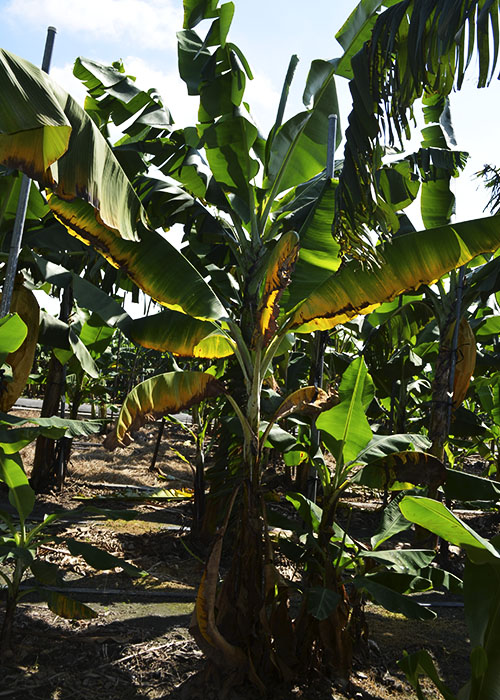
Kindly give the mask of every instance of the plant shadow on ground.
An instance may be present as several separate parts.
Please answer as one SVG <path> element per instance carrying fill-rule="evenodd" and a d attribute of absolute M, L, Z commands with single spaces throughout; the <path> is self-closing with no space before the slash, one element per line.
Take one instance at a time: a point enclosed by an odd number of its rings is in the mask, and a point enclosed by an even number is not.
<path fill-rule="evenodd" d="M 200 663 L 200 654 L 193 653 L 192 643 L 186 630 L 189 617 L 183 604 L 181 613 L 166 614 L 161 604 L 146 604 L 114 603 L 101 610 L 99 618 L 83 622 L 60 620 L 43 606 L 20 605 L 16 618 L 15 655 L 0 666 L 5 696 L 17 700 L 45 700 L 49 698 L 60 700 L 77 700 L 90 697 L 94 700 L 149 698 L 161 698 L 178 684 L 182 674 L 192 673 L 194 664 Z M 151 614 L 139 615 L 149 609 L 160 608 Z"/>

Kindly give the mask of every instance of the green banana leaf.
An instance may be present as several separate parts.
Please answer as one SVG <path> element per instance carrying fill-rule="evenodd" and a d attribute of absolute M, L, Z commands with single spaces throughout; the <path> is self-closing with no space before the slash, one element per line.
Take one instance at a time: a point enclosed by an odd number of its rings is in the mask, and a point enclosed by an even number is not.
<path fill-rule="evenodd" d="M 486 562 L 492 562 L 495 566 L 500 560 L 500 553 L 491 542 L 478 535 L 475 531 L 451 512 L 446 506 L 432 499 L 422 497 L 408 496 L 401 501 L 400 506 L 401 511 L 407 519 L 423 527 L 455 545 L 462 547 L 467 553 L 473 563 L 482 564 Z"/>
<path fill-rule="evenodd" d="M 372 440 L 372 432 L 364 411 L 374 397 L 374 390 L 372 381 L 363 358 L 359 357 L 352 362 L 344 373 L 339 388 L 340 401 L 337 405 L 321 414 L 316 420 L 316 424 L 319 429 L 333 438 L 332 453 L 339 464 L 342 459 L 346 462 L 354 460 L 358 454 Z"/>
<path fill-rule="evenodd" d="M 334 77 L 334 67 L 330 61 L 316 60 L 311 64 L 302 101 L 308 110 L 297 114 L 285 123 L 277 130 L 271 145 L 270 157 L 264 182 L 264 187 L 273 191 L 274 195 L 308 180 L 324 170 L 327 158 L 328 116 L 339 113 Z M 336 145 L 340 143 L 341 137 L 339 128 L 337 132 Z"/>

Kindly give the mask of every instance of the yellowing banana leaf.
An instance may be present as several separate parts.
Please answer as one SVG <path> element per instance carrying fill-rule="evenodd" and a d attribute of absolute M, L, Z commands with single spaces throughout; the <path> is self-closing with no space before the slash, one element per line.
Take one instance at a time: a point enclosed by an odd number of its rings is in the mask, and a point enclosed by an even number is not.
<path fill-rule="evenodd" d="M 292 393 L 283 401 L 274 415 L 271 421 L 273 423 L 291 413 L 298 412 L 308 414 L 316 417 L 322 411 L 331 407 L 334 403 L 338 402 L 338 396 L 334 395 L 330 396 L 323 390 L 314 386 L 308 386 L 297 390 Z"/>
<path fill-rule="evenodd" d="M 88 606 L 58 592 L 54 591 L 46 591 L 44 596 L 46 599 L 49 609 L 60 617 L 67 619 L 90 619 L 95 618 L 99 615 Z"/>
<path fill-rule="evenodd" d="M 256 329 L 253 340 L 255 345 L 260 336 L 263 340 L 263 344 L 267 344 L 277 330 L 276 319 L 279 312 L 279 301 L 283 292 L 290 282 L 291 273 L 299 251 L 299 239 L 297 234 L 292 230 L 283 235 L 277 243 L 268 260 L 257 318 Z"/>
<path fill-rule="evenodd" d="M 132 321 L 130 328 L 130 336 L 133 341 L 145 347 L 163 351 L 169 351 L 177 355 L 204 358 L 222 358 L 233 354 L 233 342 L 211 323 L 206 321 L 202 321 L 171 310 L 167 310 L 157 314 Z"/>
<path fill-rule="evenodd" d="M 225 386 L 210 374 L 193 371 L 180 371 L 161 374 L 145 381 L 135 387 L 128 395 L 122 407 L 115 428 L 108 434 L 103 445 L 110 450 L 128 445 L 132 440 L 131 433 L 137 430 L 147 421 L 186 409 L 205 399 L 218 396 L 225 393 Z"/>
<path fill-rule="evenodd" d="M 363 267 L 357 262 L 348 263 L 313 292 L 292 314 L 290 328 L 297 332 L 307 332 L 330 329 L 360 314 L 367 314 L 385 301 L 389 301 L 405 291 L 418 289 L 422 284 L 430 284 L 452 269 L 465 264 L 481 253 L 495 251 L 500 245 L 500 216 L 493 216 L 399 236 L 390 243 L 379 247 L 378 260 L 380 266 L 371 268 Z"/>
<path fill-rule="evenodd" d="M 81 220 L 75 220 L 78 227 L 101 225 L 116 231 L 125 239 L 136 240 L 136 223 L 142 212 L 140 202 L 126 176 L 107 143 L 92 120 L 77 103 L 46 74 L 32 64 L 4 50 L 0 50 L 0 90 L 2 97 L 0 108 L 0 162 L 22 171 L 54 192 L 50 205 L 65 223 L 64 216 L 76 202 L 81 204 L 78 208 Z M 65 207 L 60 207 L 59 201 L 65 202 Z"/>
<path fill-rule="evenodd" d="M 60 200 L 55 209 L 56 216 L 66 225 L 70 233 L 97 250 L 114 266 L 124 271 L 133 282 L 156 301 L 169 308 L 194 317 L 204 319 L 218 319 L 227 315 L 221 303 L 212 290 L 193 266 L 179 251 L 158 233 L 142 227 L 137 241 L 126 240 L 114 232 L 96 222 L 92 223 L 84 202 L 76 202 L 70 203 Z M 83 228 L 79 228 L 82 221 L 86 222 Z"/>

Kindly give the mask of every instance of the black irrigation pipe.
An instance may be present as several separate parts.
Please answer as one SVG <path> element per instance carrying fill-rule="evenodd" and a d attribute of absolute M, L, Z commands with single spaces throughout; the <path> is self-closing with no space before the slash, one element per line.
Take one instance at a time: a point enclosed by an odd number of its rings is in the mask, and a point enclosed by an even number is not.
<path fill-rule="evenodd" d="M 196 591 L 175 591 L 167 590 L 163 591 L 147 590 L 143 591 L 122 589 L 97 589 L 82 587 L 72 587 L 68 586 L 60 587 L 46 586 L 42 589 L 34 590 L 32 585 L 25 584 L 20 585 L 20 590 L 32 590 L 34 594 L 45 591 L 75 594 L 85 597 L 92 597 L 105 598 L 109 596 L 117 597 L 118 596 L 125 598 L 125 602 L 128 597 L 149 599 L 154 598 L 171 602 L 194 602 L 196 598 Z M 6 586 L 0 586 L 0 597 L 3 597 L 7 589 Z M 25 598 L 25 602 L 28 602 Z"/>

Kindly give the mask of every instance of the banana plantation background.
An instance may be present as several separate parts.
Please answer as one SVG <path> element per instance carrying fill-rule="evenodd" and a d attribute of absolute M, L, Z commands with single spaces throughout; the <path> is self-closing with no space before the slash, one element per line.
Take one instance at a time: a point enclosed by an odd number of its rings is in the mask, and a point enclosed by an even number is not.
<path fill-rule="evenodd" d="M 436 617 L 432 606 L 422 605 L 422 592 L 437 591 L 463 599 L 470 640 L 470 679 L 461 691 L 446 686 L 426 649 L 401 657 L 399 664 L 418 696 L 495 700 L 500 688 L 498 663 L 500 556 L 497 523 L 483 537 L 455 515 L 454 508 L 497 514 L 500 491 L 500 264 L 499 176 L 496 163 L 486 164 L 477 182 L 491 192 L 490 211 L 478 220 L 455 222 L 452 180 L 459 177 L 469 155 L 455 144 L 448 95 L 471 76 L 479 88 L 496 89 L 499 9 L 495 0 L 361 2 L 336 36 L 344 51 L 338 59 L 313 61 L 303 91 L 303 111 L 290 117 L 286 102 L 298 59 L 292 55 L 271 132 L 262 134 L 244 97 L 252 66 L 231 39 L 231 20 L 239 4 L 214 0 L 184 0 L 184 25 L 177 34 L 179 74 L 199 108 L 196 125 L 176 128 L 175 107 L 127 74 L 127 65 L 76 58 L 74 72 L 88 91 L 82 108 L 41 70 L 5 50 L 0 50 L 0 229 L 5 272 L 22 191 L 28 191 L 23 238 L 12 297 L 1 320 L 0 472 L 6 506 L 0 513 L 0 574 L 6 594 L 0 651 L 6 660 L 16 656 L 15 615 L 27 582 L 63 618 L 90 619 L 94 611 L 60 592 L 61 572 L 41 556 L 43 543 L 56 540 L 57 513 L 39 522 L 30 517 L 43 492 L 68 486 L 67 467 L 74 438 L 102 433 L 106 450 L 126 449 L 144 424 L 160 420 L 159 445 L 167 416 L 182 414 L 194 447 L 192 490 L 169 494 L 190 504 L 190 531 L 184 546 L 204 563 L 189 630 L 206 660 L 206 683 L 224 698 L 243 686 L 252 698 L 323 676 L 345 688 L 360 654 L 369 659 L 368 601 L 418 621 Z M 120 568 L 141 580 L 151 574 L 82 540 L 69 539 L 69 551 L 100 571 Z M 361 536 L 354 534 L 346 501 L 365 494 L 378 504 L 378 524 Z M 340 123 L 335 81 L 348 80 L 353 102 L 347 125 Z M 23 420 L 13 408 L 20 395 L 43 398 L 41 416 Z M 42 290 L 60 300 L 58 318 L 40 309 L 32 290 Z M 412 110 L 423 107 L 420 149 L 408 154 L 403 144 L 417 129 Z M 173 227 L 183 230 L 180 250 L 162 234 Z M 36 439 L 32 464 L 24 464 L 19 451 Z M 143 303 L 143 317 L 131 318 L 127 299 Z M 79 420 L 80 405 L 91 404 L 91 419 Z M 425 228 L 411 224 L 416 205 Z M 458 546 L 463 555 L 458 568 L 452 557 Z"/>

